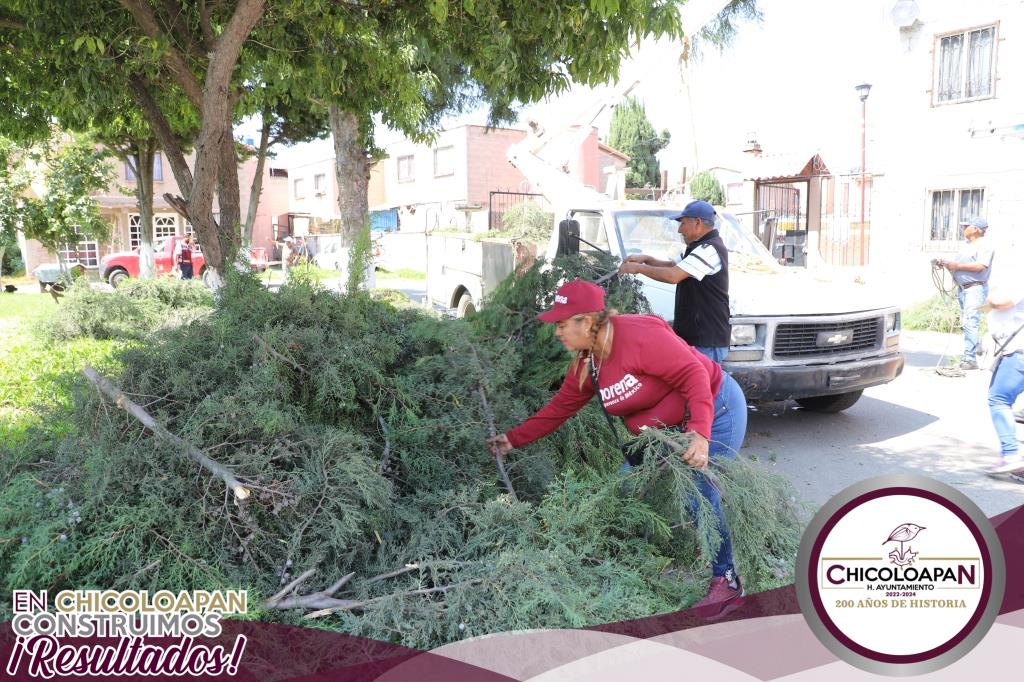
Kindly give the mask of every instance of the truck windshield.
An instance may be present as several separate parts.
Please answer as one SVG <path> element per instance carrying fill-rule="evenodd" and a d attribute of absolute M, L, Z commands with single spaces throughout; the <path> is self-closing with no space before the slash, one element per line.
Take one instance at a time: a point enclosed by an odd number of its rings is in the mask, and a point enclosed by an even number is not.
<path fill-rule="evenodd" d="M 653 209 L 615 212 L 616 226 L 626 254 L 645 254 L 661 260 L 677 260 L 686 246 L 678 232 L 678 223 L 669 217 L 678 214 L 678 209 Z M 730 254 L 730 269 L 757 270 L 768 270 L 773 271 L 782 269 L 759 240 L 747 230 L 730 214 L 719 214 L 716 226 Z"/>

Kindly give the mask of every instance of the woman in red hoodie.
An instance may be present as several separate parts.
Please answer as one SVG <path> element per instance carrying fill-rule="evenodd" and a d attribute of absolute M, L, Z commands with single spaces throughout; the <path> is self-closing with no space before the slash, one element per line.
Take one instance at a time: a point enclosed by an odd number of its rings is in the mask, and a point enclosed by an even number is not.
<path fill-rule="evenodd" d="M 619 315 L 605 309 L 604 290 L 591 283 L 575 279 L 559 287 L 553 308 L 537 317 L 542 321 L 556 324 L 556 337 L 575 355 L 560 389 L 546 405 L 520 425 L 487 441 L 493 453 L 503 457 L 513 448 L 521 447 L 554 432 L 598 392 L 608 414 L 622 417 L 628 429 L 636 435 L 645 427 L 682 426 L 694 435 L 682 457 L 688 465 L 704 470 L 711 458 L 734 458 L 744 440 L 747 417 L 745 398 L 739 385 L 716 364 L 680 339 L 664 320 L 654 315 Z M 693 606 L 702 617 L 718 617 L 741 603 L 743 590 L 733 562 L 731 539 L 721 505 L 721 493 L 703 473 L 695 477 L 702 494 L 715 511 L 722 541 L 712 562 L 713 574 L 706 597 Z M 690 512 L 695 516 L 698 500 L 689 500 Z"/>

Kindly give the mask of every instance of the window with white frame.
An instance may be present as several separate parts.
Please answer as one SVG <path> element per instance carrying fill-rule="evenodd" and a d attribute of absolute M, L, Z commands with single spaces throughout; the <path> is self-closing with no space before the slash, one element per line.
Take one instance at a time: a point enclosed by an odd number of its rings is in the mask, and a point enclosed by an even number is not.
<path fill-rule="evenodd" d="M 132 249 L 139 248 L 142 242 L 141 217 L 139 214 L 129 214 L 129 248 Z"/>
<path fill-rule="evenodd" d="M 324 194 L 326 187 L 326 174 L 322 173 L 314 174 L 314 191 L 315 195 L 320 196 Z"/>
<path fill-rule="evenodd" d="M 414 156 L 411 155 L 397 157 L 397 174 L 399 182 L 410 182 L 414 180 Z"/>
<path fill-rule="evenodd" d="M 176 235 L 177 229 L 177 215 L 158 215 L 154 217 L 154 241 L 167 237 Z"/>
<path fill-rule="evenodd" d="M 996 26 L 992 25 L 936 37 L 935 60 L 934 102 L 939 104 L 961 102 L 993 96 L 994 84 L 995 46 L 997 41 Z"/>
<path fill-rule="evenodd" d="M 99 263 L 98 248 L 98 243 L 90 234 L 83 234 L 78 226 L 75 226 L 75 233 L 81 238 L 75 244 L 66 244 L 59 250 L 60 254 L 67 265 L 80 264 L 87 268 L 97 268 Z"/>
<path fill-rule="evenodd" d="M 300 178 L 294 180 L 293 184 L 294 198 L 297 199 L 304 199 L 305 197 L 304 179 Z"/>
<path fill-rule="evenodd" d="M 163 181 L 162 164 L 162 152 L 155 152 L 153 159 L 153 181 Z M 136 181 L 136 176 L 131 166 L 138 164 L 133 155 L 132 158 L 132 163 L 125 163 L 124 169 L 126 181 Z"/>
<path fill-rule="evenodd" d="M 440 147 L 434 150 L 434 173 L 435 177 L 454 175 L 454 146 L 448 146 L 446 147 Z"/>
<path fill-rule="evenodd" d="M 957 242 L 961 237 L 959 227 L 960 223 L 968 220 L 973 217 L 982 215 L 984 202 L 984 188 L 967 188 L 958 189 L 935 190 L 931 192 L 930 240 L 934 242 Z"/>

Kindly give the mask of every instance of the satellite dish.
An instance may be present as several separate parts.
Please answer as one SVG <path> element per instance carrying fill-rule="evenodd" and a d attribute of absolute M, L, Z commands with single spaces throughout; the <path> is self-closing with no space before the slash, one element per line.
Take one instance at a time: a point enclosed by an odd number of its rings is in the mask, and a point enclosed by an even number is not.
<path fill-rule="evenodd" d="M 907 28 L 913 25 L 920 13 L 919 8 L 915 0 L 899 0 L 894 6 L 890 13 L 893 23 L 900 28 Z"/>

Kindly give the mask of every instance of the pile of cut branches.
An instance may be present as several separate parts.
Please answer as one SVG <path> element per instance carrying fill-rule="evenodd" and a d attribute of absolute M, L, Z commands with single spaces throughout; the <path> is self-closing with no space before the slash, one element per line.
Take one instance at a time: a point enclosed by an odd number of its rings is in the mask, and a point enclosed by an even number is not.
<path fill-rule="evenodd" d="M 507 430 L 545 402 L 561 380 L 568 358 L 549 328 L 533 319 L 551 300 L 559 279 L 580 276 L 596 279 L 615 265 L 572 260 L 544 270 L 540 265 L 504 283 L 474 320 L 446 320 L 358 293 L 339 296 L 296 277 L 274 295 L 246 275 L 233 276 L 215 311 L 184 326 L 160 329 L 124 352 L 121 376 L 81 378 L 69 433 L 29 439 L 14 461 L 23 462 L 0 497 L 0 568 L 6 593 L 15 588 L 247 589 L 260 619 L 307 623 L 422 648 L 488 632 L 541 627 L 575 627 L 672 611 L 692 603 L 706 588 L 708 555 L 719 539 L 696 532 L 683 502 L 694 490 L 691 471 L 670 454 L 682 444 L 651 443 L 657 455 L 625 477 L 616 440 L 596 403 L 589 405 L 554 435 L 514 453 L 501 472 L 483 443 L 491 428 Z M 750 590 L 789 583 L 800 530 L 799 511 L 785 482 L 742 460 L 714 472 L 727 500 L 740 566 Z M 645 309 L 635 280 L 614 278 L 607 284 L 609 303 L 624 313 Z"/>

